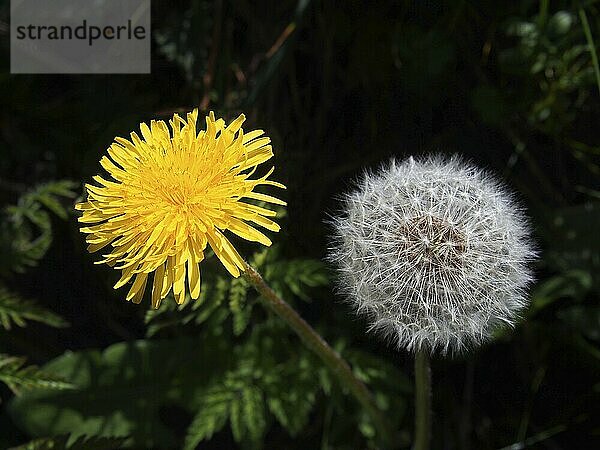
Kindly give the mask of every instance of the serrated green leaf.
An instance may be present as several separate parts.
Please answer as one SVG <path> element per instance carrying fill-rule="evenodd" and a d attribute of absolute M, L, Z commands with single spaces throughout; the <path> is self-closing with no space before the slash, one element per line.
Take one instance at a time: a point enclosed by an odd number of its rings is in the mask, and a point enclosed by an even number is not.
<path fill-rule="evenodd" d="M 193 450 L 201 441 L 208 440 L 217 432 L 221 430 L 225 425 L 229 416 L 229 408 L 234 394 L 221 386 L 216 387 L 208 390 L 202 397 L 200 401 L 198 410 L 188 428 L 184 444 L 184 450 Z"/>
<path fill-rule="evenodd" d="M 42 191 L 53 194 L 60 197 L 69 198 L 74 198 L 78 195 L 74 192 L 80 184 L 70 180 L 58 180 L 42 185 Z"/>
<path fill-rule="evenodd" d="M 37 367 L 32 365 L 25 367 L 26 358 L 0 354 L 0 381 L 4 382 L 17 396 L 26 390 L 39 389 L 52 389 L 61 390 L 74 388 L 74 385 L 65 381 L 59 377 L 52 375 L 50 371 L 41 370 Z"/>
<path fill-rule="evenodd" d="M 217 273 L 205 268 L 200 298 L 196 301 L 189 300 L 177 307 L 171 299 L 167 298 L 158 310 L 149 311 L 146 315 L 147 333 L 149 337 L 180 324 L 194 323 L 198 325 L 210 320 L 213 327 L 231 317 L 233 334 L 238 337 L 246 330 L 250 322 L 254 303 L 250 301 L 257 294 L 252 291 L 244 278 L 233 278 L 221 271 Z M 320 261 L 307 259 L 281 260 L 277 246 L 254 253 L 250 260 L 254 265 L 264 271 L 265 278 L 275 291 L 286 298 L 298 297 L 309 301 L 311 288 L 329 285 L 329 278 L 325 265 Z M 228 303 L 228 312 L 219 308 L 226 299 Z"/>
<path fill-rule="evenodd" d="M 222 376 L 229 361 L 226 344 L 216 339 L 208 345 L 199 345 L 198 339 L 176 339 L 156 341 L 136 341 L 112 345 L 102 352 L 95 350 L 76 352 L 68 352 L 47 364 L 43 369 L 64 378 L 77 386 L 74 390 L 61 392 L 41 390 L 27 392 L 11 401 L 8 409 L 13 420 L 25 431 L 33 437 L 41 437 L 69 433 L 76 437 L 84 435 L 107 436 L 131 436 L 133 446 L 140 448 L 162 447 L 173 448 L 184 439 L 165 425 L 160 416 L 161 407 L 174 404 L 194 412 L 205 389 Z"/>
<path fill-rule="evenodd" d="M 234 335 L 238 336 L 242 334 L 246 328 L 250 319 L 251 309 L 246 304 L 247 295 L 249 287 L 248 283 L 244 278 L 240 277 L 231 281 L 229 292 L 229 308 L 232 314 L 233 320 L 233 329 Z"/>
<path fill-rule="evenodd" d="M 248 431 L 249 438 L 253 443 L 261 440 L 265 432 L 266 424 L 263 395 L 260 389 L 255 386 L 248 386 L 243 389 L 241 397 L 241 405 L 245 426 Z"/>
<path fill-rule="evenodd" d="M 241 400 L 239 393 L 233 397 L 230 406 L 230 413 L 229 417 L 231 429 L 235 442 L 241 442 L 244 437 L 244 431 L 242 411 Z"/>

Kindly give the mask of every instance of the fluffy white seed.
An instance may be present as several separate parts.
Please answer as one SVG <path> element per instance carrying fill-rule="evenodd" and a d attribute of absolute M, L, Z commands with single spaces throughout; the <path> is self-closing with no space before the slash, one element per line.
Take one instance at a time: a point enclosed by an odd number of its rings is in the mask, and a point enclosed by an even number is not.
<path fill-rule="evenodd" d="M 365 174 L 356 190 L 345 196 L 343 212 L 332 220 L 335 231 L 328 259 L 338 268 L 340 289 L 358 313 L 367 315 L 372 330 L 377 330 L 400 347 L 413 351 L 421 350 L 444 353 L 461 351 L 484 342 L 499 324 L 511 325 L 527 303 L 526 291 L 532 280 L 529 264 L 536 256 L 529 226 L 523 211 L 504 187 L 488 174 L 458 158 L 429 157 L 421 160 L 410 158 L 400 163 L 393 161 L 378 172 Z"/>

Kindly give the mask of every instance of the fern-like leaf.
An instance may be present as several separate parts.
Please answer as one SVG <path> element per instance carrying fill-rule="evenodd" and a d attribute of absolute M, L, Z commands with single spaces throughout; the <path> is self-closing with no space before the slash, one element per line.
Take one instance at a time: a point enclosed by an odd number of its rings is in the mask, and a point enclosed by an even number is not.
<path fill-rule="evenodd" d="M 261 390 L 255 386 L 246 386 L 242 391 L 240 401 L 244 425 L 248 433 L 248 437 L 251 442 L 257 442 L 261 440 L 265 432 L 266 426 L 265 412 L 263 394 Z"/>
<path fill-rule="evenodd" d="M 10 330 L 13 324 L 19 327 L 25 327 L 27 321 L 33 321 L 40 322 L 53 327 L 60 328 L 66 327 L 70 324 L 60 316 L 38 305 L 34 302 L 30 300 L 23 300 L 0 285 L 0 325 L 6 330 Z"/>
<path fill-rule="evenodd" d="M 70 450 L 116 450 L 122 448 L 127 438 L 123 437 L 81 436 L 69 444 L 70 439 L 69 435 L 61 435 L 56 437 L 46 438 L 39 438 L 19 446 L 10 448 L 9 450 L 55 450 L 59 449 Z"/>
<path fill-rule="evenodd" d="M 216 386 L 205 393 L 202 399 L 201 404 L 188 429 L 184 444 L 184 450 L 193 450 L 202 441 L 210 439 L 213 435 L 224 427 L 230 414 L 230 406 L 234 396 L 234 393 L 223 386 Z"/>
<path fill-rule="evenodd" d="M 232 279 L 229 275 L 207 269 L 204 274 L 200 298 L 196 301 L 189 300 L 178 307 L 171 298 L 166 299 L 158 310 L 151 310 L 146 314 L 147 336 L 151 337 L 163 330 L 183 324 L 193 323 L 199 325 L 210 319 L 211 325 L 215 326 L 231 316 L 234 337 L 239 336 L 246 330 L 252 318 L 252 309 L 257 296 L 252 292 L 245 278 Z M 288 300 L 298 297 L 308 301 L 310 289 L 329 284 L 329 279 L 324 264 L 320 261 L 308 259 L 297 259 L 287 260 L 281 259 L 276 245 L 253 254 L 249 261 L 251 265 L 264 274 L 266 280 L 276 292 Z M 227 299 L 229 310 L 219 308 Z"/>
<path fill-rule="evenodd" d="M 0 354 L 0 381 L 4 382 L 17 396 L 22 390 L 40 388 L 65 390 L 63 389 L 73 389 L 73 385 L 49 374 L 32 365 L 30 366 L 25 366 L 26 359 L 23 357 L 19 357 Z"/>
<path fill-rule="evenodd" d="M 252 377 L 248 378 L 245 366 L 226 374 L 222 382 L 207 390 L 203 397 L 199 408 L 188 429 L 184 446 L 184 450 L 192 450 L 201 442 L 210 438 L 224 427 L 228 419 L 234 439 L 237 443 L 244 442 L 254 446 L 262 440 L 267 426 L 263 392 L 254 382 Z"/>
<path fill-rule="evenodd" d="M 0 262 L 0 274 L 6 274 L 12 271 L 22 273 L 29 267 L 35 266 L 40 259 L 45 255 L 52 242 L 52 229 L 49 211 L 61 218 L 66 219 L 68 215 L 68 210 L 60 201 L 64 198 L 74 198 L 76 195 L 73 190 L 77 185 L 71 181 L 63 180 L 42 184 L 21 196 L 16 204 L 5 207 L 3 212 L 6 220 L 0 221 L 0 252 L 4 257 Z"/>
<path fill-rule="evenodd" d="M 229 308 L 233 317 L 233 329 L 234 335 L 239 336 L 245 331 L 251 316 L 251 306 L 246 307 L 246 303 L 249 286 L 248 282 L 244 278 L 240 277 L 241 278 L 236 278 L 231 281 L 229 292 Z"/>

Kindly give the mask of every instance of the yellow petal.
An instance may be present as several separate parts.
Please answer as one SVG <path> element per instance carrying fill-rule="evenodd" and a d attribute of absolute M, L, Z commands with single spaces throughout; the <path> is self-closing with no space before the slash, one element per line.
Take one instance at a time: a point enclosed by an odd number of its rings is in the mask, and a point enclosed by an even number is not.
<path fill-rule="evenodd" d="M 156 309 L 159 307 L 161 299 L 161 294 L 163 285 L 165 269 L 165 265 L 161 264 L 156 270 L 154 276 L 153 282 L 152 297 L 152 307 Z"/>
<path fill-rule="evenodd" d="M 239 220 L 234 218 L 230 218 L 228 226 L 228 229 L 237 235 L 247 240 L 262 243 L 263 245 L 270 246 L 272 243 L 270 239 L 262 233 L 249 225 Z"/>
<path fill-rule="evenodd" d="M 133 301 L 134 303 L 138 303 L 141 301 L 147 280 L 148 274 L 146 273 L 138 273 L 135 277 L 135 279 L 126 298 L 129 301 Z"/>
<path fill-rule="evenodd" d="M 199 297 L 200 293 L 200 271 L 198 263 L 190 259 L 187 262 L 188 282 L 190 293 L 191 298 L 195 300 Z"/>

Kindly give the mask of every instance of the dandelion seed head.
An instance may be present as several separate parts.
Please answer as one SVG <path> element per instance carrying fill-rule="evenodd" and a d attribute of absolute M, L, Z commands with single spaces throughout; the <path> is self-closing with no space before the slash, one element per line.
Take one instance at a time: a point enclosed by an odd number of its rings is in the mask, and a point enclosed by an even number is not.
<path fill-rule="evenodd" d="M 269 218 L 276 216 L 275 211 L 256 204 L 256 201 L 284 206 L 284 201 L 254 190 L 260 185 L 284 186 L 269 179 L 273 168 L 260 178 L 252 178 L 258 166 L 274 156 L 269 140 L 261 129 L 245 133 L 241 127 L 245 119 L 242 114 L 227 126 L 223 119 L 218 119 L 211 113 L 206 118 L 206 130 L 196 130 L 198 110 L 193 110 L 185 119 L 175 114 L 168 125 L 163 121 L 151 121 L 150 125 L 140 124 L 141 136 L 133 131 L 128 139 L 117 137 L 99 162 L 110 177 L 93 176 L 95 184 L 86 184 L 87 200 L 75 206 L 82 214 L 79 221 L 85 225 L 80 230 L 87 234 L 88 250 L 94 252 L 105 249 L 100 261 L 122 271 L 122 276 L 115 286 L 115 290 L 131 282 L 126 299 L 139 304 L 143 296 L 148 279 L 152 275 L 152 305 L 156 308 L 172 289 L 177 304 L 184 301 L 187 289 L 194 300 L 200 295 L 200 265 L 208 245 L 232 276 L 238 277 L 245 264 L 224 232 L 230 232 L 247 240 L 269 245 L 271 241 L 256 225 L 276 233 L 280 227 Z"/>
<path fill-rule="evenodd" d="M 339 276 L 338 287 L 357 312 L 367 316 L 371 330 L 376 330 L 399 347 L 412 351 L 423 350 L 430 352 L 453 353 L 484 343 L 499 325 L 512 325 L 527 303 L 527 289 L 533 278 L 529 264 L 536 256 L 529 226 L 523 211 L 505 187 L 485 172 L 457 157 L 449 159 L 439 156 L 420 159 L 410 158 L 399 163 L 394 160 L 377 172 L 365 174 L 359 183 L 358 188 L 344 197 L 343 213 L 333 219 L 334 235 L 328 258 L 336 266 Z"/>

